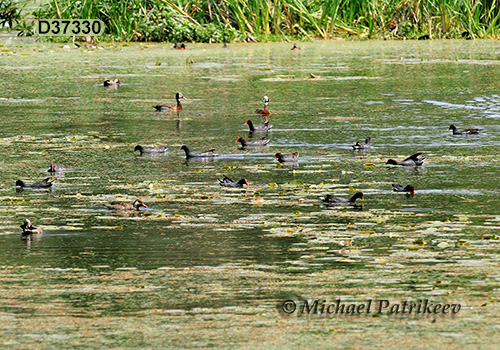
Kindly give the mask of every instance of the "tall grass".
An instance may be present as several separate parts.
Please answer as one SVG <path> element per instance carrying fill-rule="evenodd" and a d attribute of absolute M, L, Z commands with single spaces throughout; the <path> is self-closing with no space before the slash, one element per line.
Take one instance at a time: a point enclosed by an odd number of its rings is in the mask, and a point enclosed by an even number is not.
<path fill-rule="evenodd" d="M 107 34 L 111 39 L 129 41 L 184 41 L 219 42 L 240 39 L 252 40 L 281 37 L 309 37 L 328 38 L 336 36 L 352 36 L 362 38 L 417 38 L 426 34 L 432 38 L 477 37 L 498 37 L 500 26 L 500 0 L 316 0 L 104 0 L 51 0 L 35 14 L 44 18 L 84 18 L 101 19 L 106 23 Z"/>

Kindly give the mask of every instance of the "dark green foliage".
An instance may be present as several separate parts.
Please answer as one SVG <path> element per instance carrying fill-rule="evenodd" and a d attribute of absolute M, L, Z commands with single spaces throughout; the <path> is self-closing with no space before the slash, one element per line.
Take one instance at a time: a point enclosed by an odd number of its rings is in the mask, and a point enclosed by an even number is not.
<path fill-rule="evenodd" d="M 335 0 L 318 1 L 286 0 L 281 1 L 263 0 L 176 0 L 126 0 L 122 1 L 106 0 L 84 0 L 80 1 L 64 0 L 50 0 L 35 15 L 39 18 L 73 18 L 102 19 L 106 24 L 108 39 L 124 41 L 217 42 L 230 41 L 236 39 L 271 39 L 287 37 L 311 37 L 328 38 L 334 36 L 351 36 L 363 38 L 417 38 L 426 34 L 431 38 L 461 38 L 465 32 L 467 37 L 498 37 L 500 26 L 500 3 L 496 0 L 471 1 L 459 0 L 404 0 L 400 1 L 384 0 L 349 0 L 345 1 Z"/>
<path fill-rule="evenodd" d="M 5 25 L 9 25 L 9 29 L 13 27 L 14 23 L 19 22 L 21 18 L 20 11 L 21 11 L 18 7 L 17 3 L 11 0 L 0 0 L 0 27 L 5 27 Z"/>
<path fill-rule="evenodd" d="M 110 0 L 100 1 L 81 1 L 76 2 L 67 0 L 53 1 L 48 3 L 35 13 L 36 18 L 58 18 L 101 19 L 107 25 L 105 34 L 110 40 L 129 41 L 155 41 L 188 42 L 220 42 L 232 40 L 237 35 L 235 29 L 225 27 L 222 23 L 198 22 L 188 15 L 182 9 L 163 1 L 154 1 L 150 0 L 142 1 L 137 0 L 119 1 Z"/>

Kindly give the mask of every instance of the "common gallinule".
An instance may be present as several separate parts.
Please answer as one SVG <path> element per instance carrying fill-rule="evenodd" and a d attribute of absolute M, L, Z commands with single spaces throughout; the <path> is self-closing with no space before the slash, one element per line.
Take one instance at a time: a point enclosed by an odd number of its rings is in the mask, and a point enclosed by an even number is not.
<path fill-rule="evenodd" d="M 294 152 L 293 154 L 287 155 L 286 156 L 281 153 L 276 153 L 275 155 L 275 159 L 277 159 L 279 163 L 294 162 L 298 162 L 299 153 L 298 152 Z"/>
<path fill-rule="evenodd" d="M 263 116 L 268 116 L 271 114 L 268 108 L 269 100 L 268 96 L 264 96 L 263 101 L 264 104 L 264 108 L 260 108 L 255 111 L 255 115 L 256 114 Z"/>
<path fill-rule="evenodd" d="M 452 130 L 453 135 L 475 135 L 479 134 L 480 129 L 476 128 L 464 129 L 466 130 L 459 131 L 456 127 L 455 125 L 450 125 L 449 129 L 447 130 Z"/>
<path fill-rule="evenodd" d="M 179 150 L 184 150 L 186 154 L 186 158 L 210 158 L 218 156 L 218 154 L 214 153 L 214 149 L 209 150 L 202 152 L 191 152 L 188 146 L 184 145 L 182 146 L 181 146 Z"/>
<path fill-rule="evenodd" d="M 142 207 L 147 208 L 147 207 L 142 200 L 138 199 L 136 199 L 132 204 L 122 201 L 114 201 L 109 204 L 107 203 L 103 204 L 110 209 L 117 210 L 134 210 L 139 211 L 140 209 L 138 208 Z"/>
<path fill-rule="evenodd" d="M 118 85 L 123 84 L 118 80 L 120 79 L 106 79 L 103 84 L 106 87 L 110 87 L 120 86 Z"/>
<path fill-rule="evenodd" d="M 419 158 L 418 157 L 423 153 L 417 153 L 407 158 L 402 161 L 398 161 L 393 159 L 389 159 L 386 163 L 386 164 L 391 165 L 412 166 L 421 166 L 427 157 Z"/>
<path fill-rule="evenodd" d="M 302 49 L 295 43 L 291 49 L 292 50 L 296 50 L 297 51 Z"/>
<path fill-rule="evenodd" d="M 138 146 L 135 146 L 134 151 L 139 151 L 141 155 L 144 154 L 157 154 L 164 153 L 169 149 L 165 146 L 155 146 L 154 148 L 146 149 L 140 145 L 136 145 Z"/>
<path fill-rule="evenodd" d="M 365 150 L 371 147 L 371 137 L 367 137 L 365 140 L 365 143 L 357 142 L 352 146 L 354 150 Z"/>
<path fill-rule="evenodd" d="M 50 164 L 50 168 L 46 171 L 52 173 L 59 172 L 63 172 L 64 170 L 64 165 L 62 164 Z"/>
<path fill-rule="evenodd" d="M 22 230 L 22 238 L 25 239 L 29 237 L 27 236 L 40 235 L 43 233 L 43 229 L 39 226 L 37 225 L 33 225 L 29 219 L 25 219 L 23 224 L 21 225 L 20 226 Z"/>
<path fill-rule="evenodd" d="M 248 181 L 245 179 L 241 179 L 238 181 L 237 182 L 224 175 L 223 179 L 217 179 L 220 185 L 221 186 L 225 187 L 238 188 L 242 188 L 244 185 L 249 186 Z"/>
<path fill-rule="evenodd" d="M 52 186 L 52 184 L 58 179 L 54 179 L 46 178 L 38 182 L 31 184 L 27 184 L 25 183 L 21 180 L 17 180 L 16 182 L 16 186 L 19 186 L 23 188 L 48 188 Z"/>
<path fill-rule="evenodd" d="M 404 186 L 397 184 L 392 184 L 393 191 L 398 192 L 407 192 L 413 195 L 415 194 L 415 189 L 413 186 L 409 185 Z"/>
<path fill-rule="evenodd" d="M 270 140 L 265 138 L 265 137 L 258 139 L 250 141 L 245 141 L 243 138 L 239 137 L 238 137 L 236 141 L 240 143 L 242 147 L 262 147 L 268 144 Z"/>
<path fill-rule="evenodd" d="M 186 99 L 179 91 L 178 93 L 177 91 L 176 96 L 177 105 L 175 106 L 165 104 L 163 105 L 157 105 L 153 107 L 158 111 L 180 111 L 182 110 L 182 106 L 180 100 L 181 99 Z"/>
<path fill-rule="evenodd" d="M 247 119 L 245 123 L 246 124 L 249 126 L 249 131 L 252 132 L 268 132 L 272 127 L 273 126 L 269 124 L 269 121 L 266 121 L 264 124 L 254 125 L 251 120 Z"/>
<path fill-rule="evenodd" d="M 363 199 L 363 193 L 361 192 L 356 192 L 351 198 L 333 197 L 332 195 L 328 194 L 324 197 L 320 197 L 320 198 L 324 203 L 333 204 L 354 204 L 357 198 Z"/>

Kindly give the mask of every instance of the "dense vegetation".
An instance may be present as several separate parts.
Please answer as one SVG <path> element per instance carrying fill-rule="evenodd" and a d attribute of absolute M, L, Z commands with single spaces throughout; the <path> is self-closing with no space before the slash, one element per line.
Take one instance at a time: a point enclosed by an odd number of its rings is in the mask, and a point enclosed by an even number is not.
<path fill-rule="evenodd" d="M 426 35 L 432 38 L 455 38 L 459 37 L 498 38 L 500 29 L 500 0 L 329 0 L 125 0 L 121 1 L 111 0 L 51 0 L 32 14 L 39 18 L 76 18 L 101 19 L 106 23 L 108 39 L 124 41 L 174 41 L 217 42 L 236 40 L 271 40 L 285 37 L 304 38 L 312 37 L 323 38 L 346 36 L 361 38 L 416 38 Z"/>

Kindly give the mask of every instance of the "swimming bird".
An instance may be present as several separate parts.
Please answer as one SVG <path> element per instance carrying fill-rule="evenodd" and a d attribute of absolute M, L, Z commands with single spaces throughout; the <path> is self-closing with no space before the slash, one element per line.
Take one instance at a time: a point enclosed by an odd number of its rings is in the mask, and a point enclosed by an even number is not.
<path fill-rule="evenodd" d="M 264 96 L 263 101 L 264 104 L 264 108 L 259 108 L 255 111 L 255 115 L 256 114 L 263 116 L 268 116 L 271 114 L 268 108 L 269 100 L 268 96 Z"/>
<path fill-rule="evenodd" d="M 466 130 L 459 131 L 456 127 L 455 125 L 450 125 L 449 129 L 447 130 L 452 130 L 454 136 L 455 135 L 475 135 L 479 134 L 480 129 L 476 128 L 464 129 Z"/>
<path fill-rule="evenodd" d="M 182 106 L 180 100 L 181 99 L 186 99 L 179 91 L 178 93 L 177 91 L 176 96 L 177 105 L 175 106 L 165 104 L 163 105 L 157 105 L 153 107 L 158 111 L 169 111 L 167 110 L 174 111 L 180 111 L 182 110 Z"/>
<path fill-rule="evenodd" d="M 144 154 L 155 154 L 164 153 L 169 149 L 165 146 L 155 146 L 155 147 L 150 149 L 146 149 L 140 145 L 136 145 L 138 146 L 135 146 L 134 151 L 139 151 L 141 155 Z"/>
<path fill-rule="evenodd" d="M 353 150 L 365 150 L 371 147 L 371 137 L 367 137 L 365 140 L 365 143 L 360 143 L 359 141 L 355 143 L 356 144 L 352 146 L 353 148 Z"/>
<path fill-rule="evenodd" d="M 21 180 L 17 180 L 16 182 L 16 186 L 19 186 L 23 188 L 48 188 L 52 186 L 52 184 L 58 179 L 52 179 L 52 180 L 48 177 L 38 182 L 31 184 L 27 184 L 25 183 Z"/>
<path fill-rule="evenodd" d="M 186 47 L 184 43 L 183 43 L 179 45 L 178 44 L 177 42 L 176 42 L 173 47 L 173 48 L 178 50 L 182 50 L 186 49 Z"/>
<path fill-rule="evenodd" d="M 245 141 L 243 138 L 239 137 L 238 137 L 236 141 L 236 142 L 240 142 L 241 146 L 244 147 L 262 147 L 268 144 L 270 140 L 263 137 L 262 138 L 251 141 Z"/>
<path fill-rule="evenodd" d="M 404 188 L 402 185 L 396 184 L 392 184 L 393 191 L 396 192 L 408 192 L 413 195 L 415 194 L 415 188 L 411 185 L 406 185 Z"/>
<path fill-rule="evenodd" d="M 142 200 L 138 199 L 136 199 L 132 204 L 122 201 L 114 201 L 109 204 L 107 203 L 103 204 L 110 209 L 117 210 L 134 210 L 139 211 L 140 209 L 138 208 L 142 207 L 147 208 L 147 207 Z"/>
<path fill-rule="evenodd" d="M 64 170 L 64 165 L 62 164 L 50 164 L 50 168 L 46 171 L 51 173 L 58 172 L 63 172 Z"/>
<path fill-rule="evenodd" d="M 294 162 L 298 162 L 299 153 L 298 152 L 294 152 L 293 154 L 287 155 L 286 156 L 281 153 L 276 153 L 275 155 L 275 159 L 277 159 L 279 163 Z"/>
<path fill-rule="evenodd" d="M 423 153 L 417 153 L 407 158 L 402 161 L 398 161 L 393 159 L 389 159 L 386 163 L 386 164 L 391 165 L 412 166 L 421 166 L 427 157 L 419 158 L 418 157 Z"/>
<path fill-rule="evenodd" d="M 118 85 L 123 84 L 118 80 L 120 79 L 106 79 L 103 84 L 105 87 L 114 86 L 120 86 Z"/>
<path fill-rule="evenodd" d="M 249 126 L 249 131 L 252 132 L 267 132 L 271 129 L 273 125 L 270 125 L 268 120 L 266 120 L 264 124 L 254 125 L 251 120 L 247 119 L 245 123 L 246 124 Z"/>
<path fill-rule="evenodd" d="M 221 186 L 225 187 L 238 188 L 242 188 L 244 185 L 249 186 L 248 181 L 245 179 L 241 179 L 238 181 L 237 182 L 224 175 L 223 179 L 217 179 L 220 185 Z"/>
<path fill-rule="evenodd" d="M 186 158 L 210 158 L 218 156 L 218 154 L 214 153 L 214 149 L 209 150 L 202 152 L 191 152 L 188 146 L 184 145 L 182 146 L 181 146 L 179 150 L 184 150 L 186 154 Z"/>
<path fill-rule="evenodd" d="M 32 236 L 35 235 L 40 235 L 43 233 L 43 229 L 39 226 L 37 225 L 33 225 L 29 219 L 25 219 L 23 224 L 19 226 L 22 228 L 22 239 L 28 239 Z"/>
<path fill-rule="evenodd" d="M 297 51 L 302 49 L 295 43 L 292 48 L 291 50 L 296 50 Z"/>
<path fill-rule="evenodd" d="M 357 198 L 363 199 L 363 193 L 361 192 L 356 192 L 351 198 L 333 197 L 332 195 L 328 194 L 324 197 L 320 197 L 320 198 L 324 203 L 333 204 L 354 204 Z"/>

